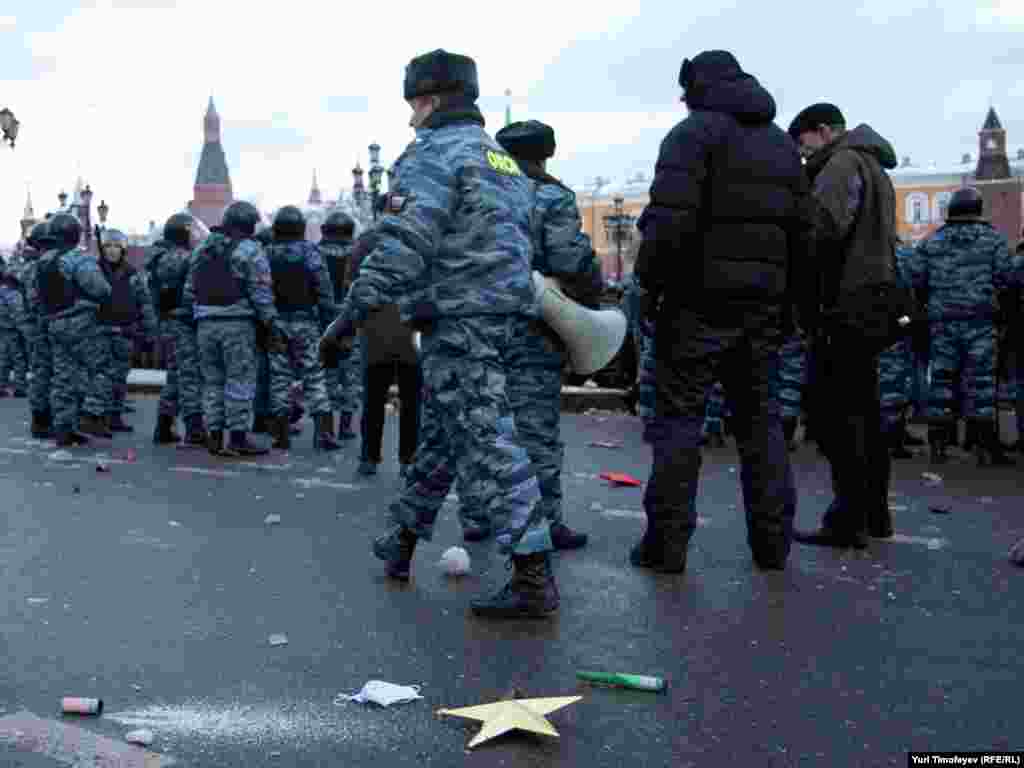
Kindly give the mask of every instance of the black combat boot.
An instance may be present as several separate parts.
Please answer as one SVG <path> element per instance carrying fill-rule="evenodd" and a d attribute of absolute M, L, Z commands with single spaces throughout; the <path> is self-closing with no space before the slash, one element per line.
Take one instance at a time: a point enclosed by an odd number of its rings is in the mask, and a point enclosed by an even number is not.
<path fill-rule="evenodd" d="M 325 412 L 316 414 L 314 418 L 315 427 L 314 432 L 314 451 L 328 452 L 340 450 L 342 446 L 335 440 L 334 433 L 333 414 L 330 410 Z"/>
<path fill-rule="evenodd" d="M 481 598 L 471 601 L 471 609 L 476 615 L 491 618 L 543 618 L 553 614 L 559 609 L 560 599 L 554 579 L 548 552 L 528 555 L 511 555 L 513 574 L 510 580 L 502 590 L 488 598 Z"/>
<path fill-rule="evenodd" d="M 80 418 L 79 432 L 89 435 L 105 438 L 113 438 L 113 433 L 107 429 L 106 423 L 103 417 L 87 413 L 83 413 Z"/>
<path fill-rule="evenodd" d="M 207 448 L 209 453 L 214 456 L 221 456 L 223 452 L 223 431 L 219 429 L 208 431 Z"/>
<path fill-rule="evenodd" d="M 657 568 L 662 563 L 664 554 L 660 528 L 657 519 L 651 512 L 647 510 L 647 525 L 644 535 L 636 545 L 631 550 L 629 559 L 633 566 L 643 568 Z"/>
<path fill-rule="evenodd" d="M 662 521 L 659 526 L 662 540 L 662 557 L 659 563 L 653 566 L 655 570 L 661 573 L 680 573 L 685 572 L 690 538 L 692 533 L 685 521 L 675 519 Z"/>
<path fill-rule="evenodd" d="M 978 467 L 997 466 L 1014 466 L 1015 462 L 1011 457 L 1007 456 L 1001 442 L 994 422 L 987 420 L 976 420 L 974 424 L 974 433 L 977 441 L 976 452 Z"/>
<path fill-rule="evenodd" d="M 910 432 L 906 417 L 904 416 L 900 421 L 903 431 L 903 444 L 910 447 L 924 447 L 927 443 L 925 440 L 916 436 Z"/>
<path fill-rule="evenodd" d="M 120 412 L 112 412 L 108 414 L 108 427 L 111 432 L 120 432 L 125 433 L 134 431 L 134 427 L 131 425 L 124 422 Z"/>
<path fill-rule="evenodd" d="M 194 414 L 186 417 L 186 428 L 185 445 L 190 447 L 201 448 L 207 445 L 208 439 L 201 414 Z"/>
<path fill-rule="evenodd" d="M 341 411 L 339 415 L 338 431 L 337 436 L 339 440 L 349 440 L 354 439 L 358 436 L 351 430 L 352 413 Z"/>
<path fill-rule="evenodd" d="M 930 425 L 928 432 L 928 441 L 930 449 L 930 463 L 935 465 L 947 463 L 948 459 L 947 450 L 949 434 L 949 428 L 945 425 Z"/>
<path fill-rule="evenodd" d="M 291 439 L 289 419 L 285 414 L 271 418 L 271 433 L 273 436 L 272 448 L 285 451 L 290 450 L 290 443 Z"/>
<path fill-rule="evenodd" d="M 269 453 L 269 448 L 257 444 L 251 441 L 247 430 L 232 430 L 230 434 L 229 442 L 221 455 L 227 456 L 236 457 L 262 455 Z"/>
<path fill-rule="evenodd" d="M 557 550 L 569 550 L 582 548 L 587 544 L 588 538 L 587 534 L 575 531 L 564 524 L 564 523 L 558 522 L 550 525 L 550 534 L 553 545 Z"/>
<path fill-rule="evenodd" d="M 795 434 L 797 427 L 797 420 L 796 416 L 791 418 L 784 418 L 782 421 L 784 437 L 788 450 L 791 452 L 796 451 Z"/>
<path fill-rule="evenodd" d="M 253 434 L 273 434 L 274 426 L 274 421 L 263 414 L 255 416 L 253 421 L 252 430 Z"/>
<path fill-rule="evenodd" d="M 73 430 L 65 430 L 59 429 L 55 431 L 56 443 L 58 447 L 73 447 L 87 445 L 91 442 L 87 436 Z"/>
<path fill-rule="evenodd" d="M 153 435 L 153 444 L 168 444 L 177 443 L 179 438 L 173 429 L 175 417 L 167 415 L 158 415 L 157 423 Z"/>
<path fill-rule="evenodd" d="M 889 427 L 886 434 L 890 449 L 892 458 L 899 459 L 909 459 L 913 458 L 913 454 L 907 449 L 905 439 L 907 434 L 905 424 L 898 421 Z"/>
<path fill-rule="evenodd" d="M 374 540 L 373 545 L 373 551 L 376 557 L 386 563 L 388 577 L 402 581 L 408 581 L 410 577 L 411 562 L 418 539 L 416 535 L 403 526 L 397 525 L 389 533 Z"/>
<path fill-rule="evenodd" d="M 50 414 L 48 411 L 32 411 L 31 419 L 31 437 L 38 439 L 47 439 L 54 436 Z"/>
<path fill-rule="evenodd" d="M 13 392 L 13 398 L 26 398 L 28 395 L 27 391 L 23 388 L 16 388 Z"/>

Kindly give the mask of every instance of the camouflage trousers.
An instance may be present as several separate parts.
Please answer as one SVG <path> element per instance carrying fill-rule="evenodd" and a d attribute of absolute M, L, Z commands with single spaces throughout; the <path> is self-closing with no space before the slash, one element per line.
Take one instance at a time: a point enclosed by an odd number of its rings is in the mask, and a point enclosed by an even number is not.
<path fill-rule="evenodd" d="M 883 351 L 880 355 L 878 367 L 880 398 L 883 426 L 888 430 L 900 421 L 910 403 L 912 364 L 911 353 L 908 342 L 904 340 Z"/>
<path fill-rule="evenodd" d="M 11 386 L 18 391 L 25 391 L 27 379 L 27 365 L 24 338 L 19 330 L 0 330 L 0 387 Z"/>
<path fill-rule="evenodd" d="M 197 336 L 203 387 L 203 415 L 207 430 L 248 431 L 251 426 L 257 374 L 255 325 L 253 319 L 223 320 L 199 320 Z"/>
<path fill-rule="evenodd" d="M 94 416 L 104 415 L 104 382 L 109 380 L 108 373 L 100 370 L 105 354 L 105 343 L 93 313 L 88 312 L 49 321 L 50 338 L 52 343 L 53 368 L 50 397 L 54 428 L 58 431 L 72 430 L 77 426 L 79 417 L 79 398 L 82 398 L 84 412 Z"/>
<path fill-rule="evenodd" d="M 291 390 L 293 382 L 297 379 L 302 382 L 304 400 L 307 410 L 313 415 L 327 413 L 331 411 L 327 395 L 324 371 L 320 363 L 318 344 L 320 337 L 319 325 L 315 320 L 279 318 L 277 323 L 286 340 L 286 350 L 282 352 L 272 352 L 268 355 L 270 372 L 270 408 L 273 415 L 280 416 L 288 414 L 292 405 Z"/>
<path fill-rule="evenodd" d="M 255 350 L 256 374 L 256 385 L 253 406 L 253 412 L 255 417 L 269 418 L 272 414 L 270 397 L 271 381 L 269 354 L 262 348 L 257 346 Z"/>
<path fill-rule="evenodd" d="M 395 521 L 427 540 L 431 538 L 436 517 L 456 477 L 467 476 L 492 521 L 500 552 L 522 555 L 551 551 L 550 527 L 539 505 L 540 494 L 534 470 L 509 417 L 508 380 L 517 339 L 532 331 L 529 318 L 518 316 L 484 316 L 469 318 L 448 318 L 438 321 L 433 332 L 422 337 L 422 355 L 425 403 L 434 416 L 424 421 L 412 470 L 400 499 L 391 506 Z"/>
<path fill-rule="evenodd" d="M 51 408 L 50 396 L 53 371 L 53 354 L 50 336 L 45 327 L 40 323 L 27 339 L 32 351 L 31 355 L 32 365 L 32 379 L 29 386 L 30 409 L 35 412 L 49 412 Z"/>
<path fill-rule="evenodd" d="M 715 381 L 707 393 L 704 422 L 701 431 L 705 435 L 722 435 L 724 430 L 724 419 L 729 415 L 724 387 L 721 381 Z"/>
<path fill-rule="evenodd" d="M 777 395 L 779 402 L 782 419 L 798 419 L 801 413 L 802 397 L 807 378 L 807 349 L 805 341 L 795 334 L 780 347 L 780 359 L 777 380 Z"/>
<path fill-rule="evenodd" d="M 995 353 L 996 333 L 991 319 L 949 320 L 931 323 L 931 352 L 932 378 L 929 396 L 928 419 L 938 423 L 946 423 L 955 416 L 958 397 L 957 384 L 958 376 L 963 393 L 962 416 L 967 419 L 992 419 L 995 412 Z"/>
<path fill-rule="evenodd" d="M 105 414 L 123 413 L 127 391 L 127 378 L 130 371 L 134 349 L 134 342 L 131 327 L 100 326 L 103 339 L 103 364 L 108 372 L 102 394 Z"/>
<path fill-rule="evenodd" d="M 507 393 L 517 440 L 526 450 L 537 477 L 541 498 L 539 505 L 545 519 L 552 524 L 563 521 L 561 476 L 564 460 L 564 445 L 560 437 L 561 390 L 565 353 L 563 343 L 541 322 L 518 328 L 508 355 Z M 479 502 L 479 488 L 460 476 L 456 488 L 460 499 L 459 516 L 463 524 L 470 520 L 490 526 L 486 507 Z"/>
<path fill-rule="evenodd" d="M 355 337 L 350 353 L 342 357 L 337 366 L 325 371 L 328 395 L 330 400 L 332 409 L 339 412 L 350 416 L 356 412 L 362 399 L 362 384 L 361 353 L 362 341 L 360 336 Z"/>
<path fill-rule="evenodd" d="M 653 323 L 640 319 L 634 331 L 639 362 L 638 371 L 638 410 L 641 418 L 646 424 L 654 418 L 656 393 L 655 360 L 655 339 Z"/>
<path fill-rule="evenodd" d="M 202 393 L 196 329 L 181 319 L 169 318 L 161 321 L 160 333 L 166 355 L 165 365 L 166 373 L 166 381 L 161 391 L 158 409 L 159 415 L 174 418 L 179 415 L 186 419 L 202 413 Z"/>

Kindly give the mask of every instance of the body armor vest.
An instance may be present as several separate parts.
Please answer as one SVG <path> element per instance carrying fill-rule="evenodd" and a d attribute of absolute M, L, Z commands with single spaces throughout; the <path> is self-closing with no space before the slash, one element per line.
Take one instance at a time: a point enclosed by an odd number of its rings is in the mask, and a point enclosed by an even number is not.
<path fill-rule="evenodd" d="M 246 298 L 241 282 L 232 272 L 230 261 L 236 243 L 219 254 L 211 255 L 195 270 L 194 285 L 197 304 L 207 306 L 230 306 L 240 302 Z"/>
<path fill-rule="evenodd" d="M 132 325 L 138 320 L 140 312 L 140 305 L 131 281 L 136 271 L 130 266 L 110 269 L 104 265 L 103 271 L 111 287 L 111 295 L 108 301 L 101 306 L 96 319 L 102 324 L 120 326 Z"/>
<path fill-rule="evenodd" d="M 316 305 L 317 301 L 304 261 L 289 260 L 285 249 L 270 248 L 270 265 L 272 274 L 276 308 L 281 312 L 292 312 L 310 310 Z"/>
<path fill-rule="evenodd" d="M 60 262 L 61 256 L 58 255 L 48 261 L 41 263 L 37 271 L 36 279 L 37 283 L 37 291 L 47 314 L 56 314 L 67 310 L 73 307 L 81 297 L 82 293 L 73 279 L 69 280 L 64 277 L 60 269 Z"/>

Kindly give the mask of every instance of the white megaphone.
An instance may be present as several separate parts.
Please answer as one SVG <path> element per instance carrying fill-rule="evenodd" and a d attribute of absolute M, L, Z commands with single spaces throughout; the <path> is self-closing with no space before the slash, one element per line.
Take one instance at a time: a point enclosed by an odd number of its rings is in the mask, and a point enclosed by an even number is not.
<path fill-rule="evenodd" d="M 627 329 L 627 321 L 624 313 L 617 309 L 601 310 L 590 310 L 571 300 L 562 292 L 557 281 L 534 270 L 532 275 L 536 292 L 539 298 L 541 317 L 567 346 L 572 371 L 581 375 L 587 375 L 597 372 L 613 359 L 623 344 Z"/>

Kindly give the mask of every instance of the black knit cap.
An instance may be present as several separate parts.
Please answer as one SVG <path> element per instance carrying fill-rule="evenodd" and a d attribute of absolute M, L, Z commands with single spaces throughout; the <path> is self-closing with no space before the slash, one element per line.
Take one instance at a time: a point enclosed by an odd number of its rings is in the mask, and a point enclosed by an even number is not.
<path fill-rule="evenodd" d="M 798 140 L 801 134 L 817 130 L 821 125 L 833 126 L 846 124 L 846 120 L 838 107 L 829 103 L 818 103 L 810 106 L 801 111 L 790 124 L 788 132 L 794 140 Z"/>
<path fill-rule="evenodd" d="M 535 120 L 530 120 L 511 123 L 497 132 L 495 138 L 502 148 L 517 158 L 540 163 L 554 155 L 556 146 L 554 131 L 550 126 Z"/>
<path fill-rule="evenodd" d="M 684 59 L 681 65 L 678 81 L 681 88 L 686 92 L 702 90 L 709 82 L 717 80 L 731 80 L 739 78 L 745 74 L 740 66 L 738 61 L 732 53 L 722 50 L 711 50 L 702 52 L 693 59 Z M 687 98 L 684 92 L 683 99 Z"/>
<path fill-rule="evenodd" d="M 407 101 L 417 96 L 430 95 L 447 92 L 458 92 L 475 101 L 479 96 L 479 89 L 476 64 L 472 58 L 459 54 L 449 53 L 441 48 L 412 59 L 406 67 L 404 86 L 404 97 Z"/>

